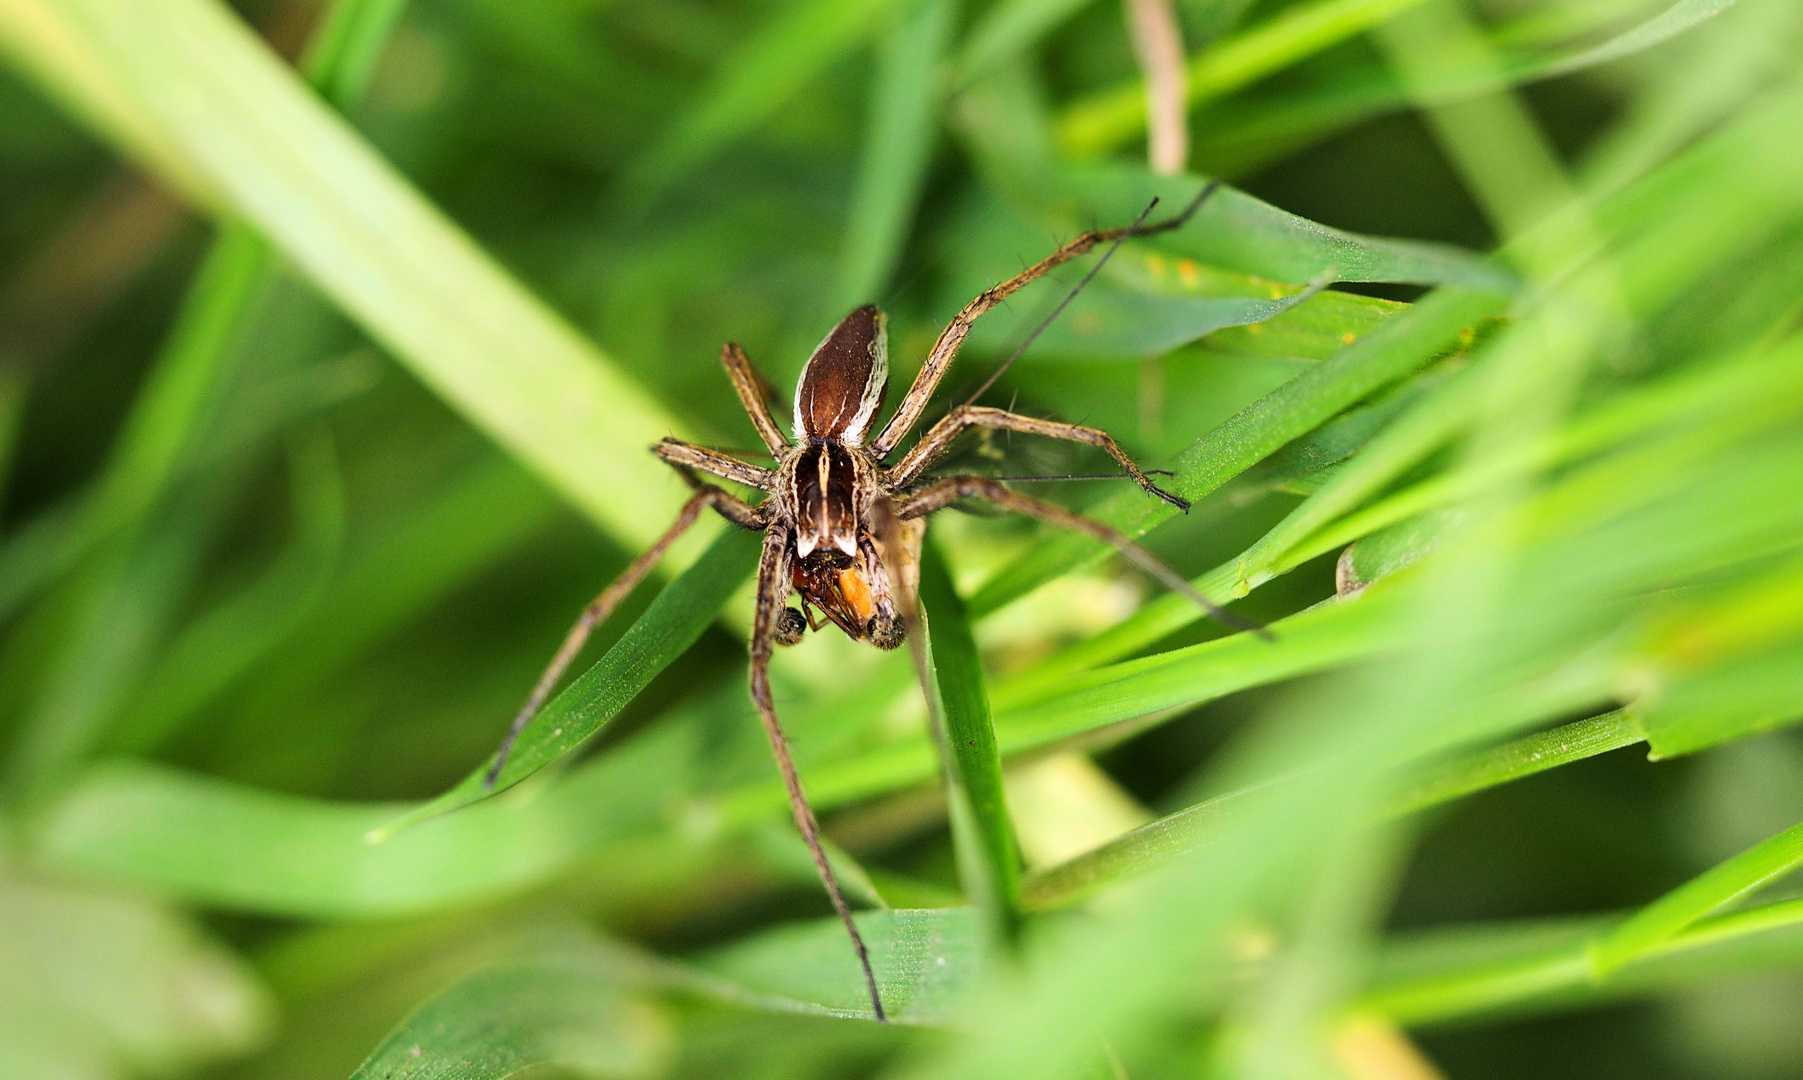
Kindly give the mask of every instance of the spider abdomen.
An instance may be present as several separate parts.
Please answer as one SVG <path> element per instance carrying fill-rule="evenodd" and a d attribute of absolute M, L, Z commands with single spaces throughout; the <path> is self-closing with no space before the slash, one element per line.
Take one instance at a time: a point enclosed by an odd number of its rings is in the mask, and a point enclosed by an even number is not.
<path fill-rule="evenodd" d="M 845 316 L 814 350 L 797 384 L 794 411 L 796 440 L 803 443 L 824 440 L 860 447 L 873 424 L 887 390 L 886 318 L 874 305 L 865 305 Z"/>

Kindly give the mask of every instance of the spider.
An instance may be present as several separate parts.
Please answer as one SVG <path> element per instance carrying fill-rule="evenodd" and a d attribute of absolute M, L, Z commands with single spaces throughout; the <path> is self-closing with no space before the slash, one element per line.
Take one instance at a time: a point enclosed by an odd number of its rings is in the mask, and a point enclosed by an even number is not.
<path fill-rule="evenodd" d="M 876 1020 L 887 1018 L 867 952 L 825 852 L 772 700 L 767 671 L 775 646 L 797 644 L 808 631 L 832 623 L 853 639 L 891 650 L 907 640 L 913 616 L 914 562 L 926 516 L 961 500 L 973 499 L 1102 539 L 1219 620 L 1242 629 L 1261 629 L 1224 612 L 1117 530 L 1053 504 L 1019 494 L 992 477 L 961 475 L 926 481 L 926 473 L 966 428 L 983 427 L 1084 443 L 1104 451 L 1147 493 L 1187 512 L 1190 504 L 1155 485 L 1107 433 L 1095 428 L 1040 419 L 968 403 L 953 408 L 892 466 L 885 463 L 918 420 L 977 318 L 1032 281 L 1101 244 L 1178 228 L 1216 188 L 1210 183 L 1179 216 L 1141 228 L 1152 206 L 1127 228 L 1084 232 L 1029 268 L 973 298 L 940 333 L 910 389 L 885 427 L 870 437 L 887 390 L 886 318 L 876 306 L 867 304 L 844 317 L 812 353 L 795 388 L 793 441 L 781 432 L 766 403 L 763 380 L 738 344 L 725 345 L 721 360 L 757 433 L 775 459 L 774 469 L 752 464 L 723 452 L 667 437 L 652 449 L 694 489 L 671 526 L 583 611 L 512 723 L 486 778 L 492 786 L 514 742 L 598 624 L 648 575 L 672 544 L 710 507 L 736 526 L 764 532 L 750 648 L 750 692 L 782 775 L 795 820 L 860 963 Z M 755 506 L 700 478 L 704 472 L 768 494 Z M 799 594 L 801 609 L 786 606 L 791 590 Z"/>

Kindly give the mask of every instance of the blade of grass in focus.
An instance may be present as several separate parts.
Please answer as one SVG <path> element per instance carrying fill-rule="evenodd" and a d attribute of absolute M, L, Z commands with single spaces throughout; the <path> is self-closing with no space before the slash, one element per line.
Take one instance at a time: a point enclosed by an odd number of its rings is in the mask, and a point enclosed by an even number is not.
<path fill-rule="evenodd" d="M 942 554 L 930 537 L 923 547 L 920 575 L 920 602 L 925 614 L 921 625 L 928 639 L 926 686 L 946 790 L 961 879 L 966 894 L 984 914 L 991 932 L 1000 940 L 1008 940 L 1018 931 L 1020 915 L 1020 854 L 1005 796 L 1000 759 L 977 647 Z"/>

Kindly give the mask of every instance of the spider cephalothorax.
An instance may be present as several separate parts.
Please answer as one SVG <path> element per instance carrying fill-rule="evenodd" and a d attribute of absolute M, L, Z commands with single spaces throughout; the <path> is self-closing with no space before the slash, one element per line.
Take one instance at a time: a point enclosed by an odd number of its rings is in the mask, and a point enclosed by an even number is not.
<path fill-rule="evenodd" d="M 889 376 L 885 317 L 875 306 L 862 306 L 842 319 L 811 355 L 796 386 L 792 442 L 775 423 L 763 392 L 764 383 L 738 345 L 726 345 L 721 360 L 775 468 L 765 468 L 722 452 L 668 437 L 652 449 L 695 489 L 672 526 L 584 611 L 514 721 L 487 775 L 492 785 L 514 740 L 541 705 L 589 634 L 648 573 L 675 540 L 710 506 L 736 525 L 765 532 L 750 645 L 750 690 L 789 793 L 793 814 L 861 963 L 875 1017 L 884 1019 L 883 1005 L 865 947 L 819 840 L 818 827 L 802 789 L 770 693 L 768 667 L 775 645 L 797 643 L 810 628 L 820 628 L 814 609 L 852 638 L 891 650 L 906 641 L 914 612 L 914 561 L 926 515 L 969 498 L 1098 537 L 1218 618 L 1245 629 L 1118 531 L 1050 503 L 1020 495 L 993 478 L 965 474 L 928 480 L 926 473 L 966 427 L 999 429 L 1084 443 L 1106 452 L 1147 492 L 1187 511 L 1188 503 L 1158 488 L 1104 431 L 967 404 L 952 409 L 892 465 L 885 464 L 922 413 L 976 319 L 1021 287 L 1102 242 L 1174 228 L 1188 218 L 1214 188 L 1210 184 L 1180 216 L 1156 226 L 1084 233 L 1039 263 L 974 298 L 942 331 L 909 390 L 886 425 L 872 438 Z M 756 505 L 699 478 L 699 472 L 721 477 L 766 494 Z M 801 610 L 786 606 L 791 591 L 800 595 Z"/>

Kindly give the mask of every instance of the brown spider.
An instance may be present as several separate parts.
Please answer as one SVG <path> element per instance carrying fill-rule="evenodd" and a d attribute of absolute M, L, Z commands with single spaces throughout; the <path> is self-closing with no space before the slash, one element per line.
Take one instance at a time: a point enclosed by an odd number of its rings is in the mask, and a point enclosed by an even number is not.
<path fill-rule="evenodd" d="M 492 786 L 517 738 L 594 629 L 645 578 L 667 550 L 710 506 L 736 526 L 765 532 L 750 645 L 750 690 L 784 780 L 798 827 L 862 966 L 875 1017 L 886 1018 L 867 952 L 820 842 L 819 833 L 773 705 L 767 671 L 774 646 L 796 644 L 808 629 L 824 626 L 811 613 L 815 607 L 850 637 L 888 650 L 903 644 L 913 617 L 913 564 L 926 514 L 971 497 L 1103 540 L 1216 617 L 1241 629 L 1257 629 L 1212 605 L 1180 577 L 1116 530 L 1058 506 L 1018 494 L 991 477 L 961 475 L 919 483 L 965 427 L 988 427 L 1085 443 L 1107 452 L 1145 491 L 1185 511 L 1189 503 L 1158 488 L 1104 431 L 967 404 L 954 408 L 892 466 L 883 465 L 923 411 L 976 319 L 1017 290 L 1099 244 L 1172 229 L 1184 223 L 1214 189 L 1212 183 L 1177 217 L 1153 226 L 1085 232 L 1037 264 L 974 298 L 942 331 L 908 393 L 882 431 L 867 442 L 887 390 L 886 320 L 874 305 L 849 313 L 814 350 L 799 380 L 794 398 L 794 443 L 782 434 L 765 403 L 763 381 L 739 346 L 726 344 L 721 359 L 758 434 L 775 459 L 775 468 L 760 467 L 718 451 L 666 437 L 652 451 L 682 474 L 695 491 L 667 531 L 586 608 L 516 716 L 487 776 Z M 698 471 L 768 493 L 756 506 L 698 478 Z M 801 595 L 801 611 L 786 606 L 791 589 Z"/>

